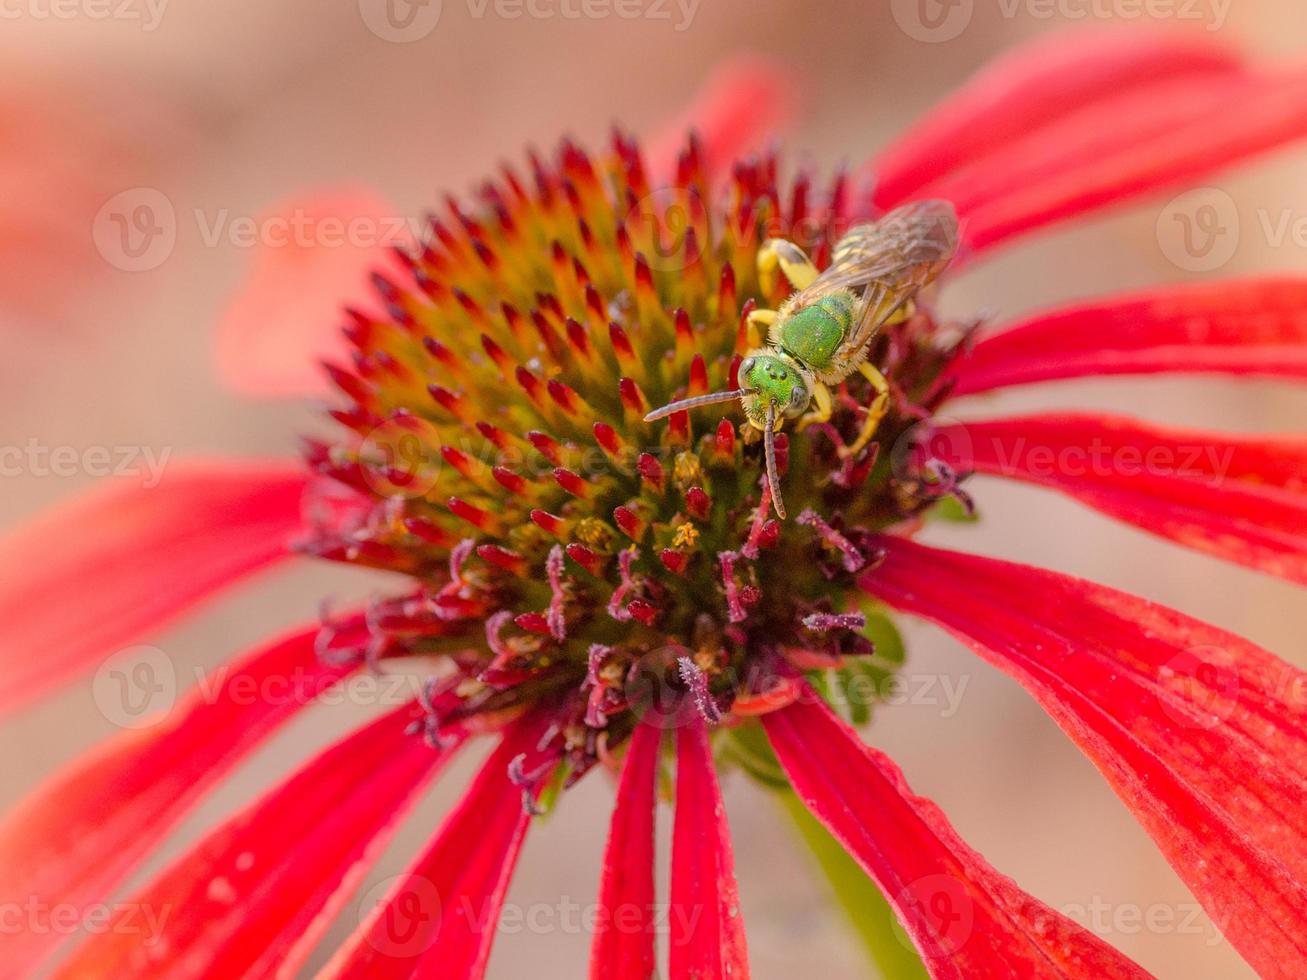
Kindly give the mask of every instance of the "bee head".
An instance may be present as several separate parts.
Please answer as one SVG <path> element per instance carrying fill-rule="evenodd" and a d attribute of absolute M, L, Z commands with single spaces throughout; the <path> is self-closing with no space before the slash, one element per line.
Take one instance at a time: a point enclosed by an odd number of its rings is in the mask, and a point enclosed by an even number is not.
<path fill-rule="evenodd" d="M 774 403 L 776 419 L 797 417 L 807 409 L 811 396 L 804 374 L 798 364 L 787 358 L 761 352 L 750 355 L 741 363 L 738 374 L 740 387 L 750 392 L 742 398 L 745 414 L 754 428 L 765 429 L 769 406 Z"/>
<path fill-rule="evenodd" d="M 738 370 L 738 388 L 694 396 L 669 403 L 647 414 L 644 420 L 655 421 L 679 412 L 740 399 L 749 425 L 763 432 L 765 463 L 772 504 L 778 516 L 784 520 L 786 513 L 780 489 L 775 435 L 786 417 L 796 417 L 805 411 L 811 399 L 810 375 L 799 363 L 782 352 L 772 353 L 769 349 L 761 348 L 744 359 Z"/>

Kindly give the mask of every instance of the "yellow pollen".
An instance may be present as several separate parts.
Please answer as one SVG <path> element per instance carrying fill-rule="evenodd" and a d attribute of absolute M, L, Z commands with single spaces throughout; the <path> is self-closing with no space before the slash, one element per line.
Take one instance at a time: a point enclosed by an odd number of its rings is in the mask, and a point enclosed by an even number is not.
<path fill-rule="evenodd" d="M 614 537 L 614 531 L 603 521 L 592 517 L 586 517 L 579 521 L 575 528 L 575 534 L 578 541 L 594 550 L 605 554 L 610 552 Z"/>
<path fill-rule="evenodd" d="M 701 459 L 697 453 L 687 452 L 678 453 L 673 464 L 673 477 L 676 483 L 682 490 L 702 482 L 703 474 Z"/>
<path fill-rule="evenodd" d="M 692 548 L 696 545 L 699 538 L 699 533 L 698 528 L 687 522 L 681 524 L 677 527 L 673 541 L 673 547 L 677 549 L 687 549 Z"/>

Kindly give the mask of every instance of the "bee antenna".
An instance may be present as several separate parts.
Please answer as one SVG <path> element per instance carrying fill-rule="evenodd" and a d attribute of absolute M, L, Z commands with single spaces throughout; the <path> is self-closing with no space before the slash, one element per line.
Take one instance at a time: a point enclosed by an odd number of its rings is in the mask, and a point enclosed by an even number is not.
<path fill-rule="evenodd" d="M 702 406 L 735 400 L 752 393 L 752 389 L 737 389 L 711 393 L 684 399 L 670 403 L 649 413 L 644 417 L 644 421 L 651 422 L 664 418 L 677 412 Z"/>
<path fill-rule="evenodd" d="M 764 447 L 768 485 L 771 493 L 773 504 L 777 514 L 783 521 L 786 517 L 786 513 L 780 490 L 775 445 L 776 401 L 771 401 L 768 405 L 766 423 L 766 427 L 764 431 Z"/>

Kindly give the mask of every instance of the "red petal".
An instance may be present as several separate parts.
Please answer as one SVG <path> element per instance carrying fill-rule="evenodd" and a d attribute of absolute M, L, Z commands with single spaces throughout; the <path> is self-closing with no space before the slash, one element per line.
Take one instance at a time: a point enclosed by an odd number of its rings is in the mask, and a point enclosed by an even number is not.
<path fill-rule="evenodd" d="M 923 197 L 943 197 L 954 203 L 961 217 L 964 250 L 975 254 L 1028 231 L 1151 191 L 1175 185 L 1307 135 L 1307 72 L 1250 77 L 1210 76 L 1118 96 L 1082 110 L 920 190 Z M 1214 138 L 1212 119 L 1222 119 L 1219 138 Z"/>
<path fill-rule="evenodd" d="M 266 397 L 294 397 L 318 395 L 328 390 L 327 378 L 318 365 L 321 360 L 348 361 L 350 348 L 342 332 L 345 305 L 366 310 L 378 307 L 370 288 L 368 273 L 375 268 L 397 269 L 391 248 L 411 242 L 409 223 L 394 206 L 364 187 L 324 188 L 281 201 L 259 218 L 257 227 L 265 231 L 252 244 L 248 278 L 234 295 L 217 328 L 215 357 L 222 380 L 237 392 Z"/>
<path fill-rule="evenodd" d="M 720 65 L 706 81 L 690 103 L 679 115 L 663 124 L 649 141 L 646 157 L 655 189 L 664 186 L 675 174 L 678 155 L 685 149 L 687 134 L 692 131 L 699 137 L 705 172 L 711 176 L 720 175 L 735 161 L 754 149 L 783 126 L 794 111 L 794 86 L 780 66 L 758 58 L 740 57 Z"/>
<path fill-rule="evenodd" d="M 653 724 L 638 724 L 632 736 L 623 767 L 605 856 L 599 903 L 600 914 L 596 926 L 590 965 L 591 980 L 646 980 L 655 974 L 655 899 L 654 858 L 656 783 L 662 730 Z"/>
<path fill-rule="evenodd" d="M 669 976 L 709 980 L 747 980 L 749 973 L 744 925 L 735 878 L 729 829 L 704 722 L 697 719 L 677 730 L 677 797 L 673 834 L 673 860 L 671 890 Z"/>
<path fill-rule="evenodd" d="M 1104 774 L 1235 947 L 1264 977 L 1289 979 L 1307 959 L 1307 835 L 1307 676 L 1243 639 L 1144 600 L 1052 572 L 924 547 L 900 538 L 882 538 L 885 561 L 862 579 L 862 586 L 890 604 L 941 625 L 1023 684 Z"/>
<path fill-rule="evenodd" d="M 533 749 L 542 731 L 537 719 L 529 718 L 513 723 L 458 806 L 446 819 L 435 839 L 387 893 L 321 974 L 321 979 L 395 980 L 399 978 L 472 978 L 484 975 L 506 891 L 530 821 L 521 789 L 509 780 L 508 767 L 514 758 Z"/>
<path fill-rule="evenodd" d="M 88 294 L 122 272 L 155 270 L 170 257 L 178 224 L 172 202 L 159 189 L 182 172 L 190 174 L 198 142 L 200 116 L 184 98 L 122 72 L 92 68 L 76 72 L 34 60 L 6 59 L 3 91 L 0 95 L 0 199 L 5 200 L 0 230 L 0 330 L 77 327 L 91 328 L 68 336 L 86 344 L 104 332 L 103 321 L 92 315 Z M 24 356 L 10 345 L 5 384 L 11 393 L 16 380 L 31 384 L 47 359 Z M 138 225 L 117 225 L 118 216 L 149 218 L 148 235 L 135 236 Z M 123 305 L 142 301 L 148 294 L 141 275 L 140 290 L 115 297 Z"/>
<path fill-rule="evenodd" d="M 1039 314 L 982 340 L 950 368 L 954 395 L 971 394 L 1019 384 L 1089 375 L 1156 373 L 1169 371 L 1212 372 L 1307 378 L 1307 279 L 1263 279 L 1186 285 L 1105 299 Z"/>
<path fill-rule="evenodd" d="M 1147 978 L 1147 973 L 1086 930 L 1022 891 L 1012 880 L 998 873 L 960 838 L 936 804 L 914 795 L 894 762 L 868 747 L 806 685 L 803 698 L 762 718 L 778 758 L 805 804 L 881 887 L 934 978 L 1023 977 Z"/>
<path fill-rule="evenodd" d="M 917 196 L 923 186 L 957 170 L 973 165 L 1020 137 L 1034 132 L 1072 111 L 1123 93 L 1142 92 L 1161 81 L 1236 73 L 1240 60 L 1228 50 L 1203 39 L 1168 33 L 1099 32 L 1080 32 L 1071 41 L 1062 35 L 1036 41 L 993 63 L 907 132 L 867 168 L 876 183 L 875 204 L 885 209 Z"/>
<path fill-rule="evenodd" d="M 0 827 L 0 907 L 31 901 L 45 908 L 62 907 L 82 909 L 105 898 L 223 776 L 301 708 L 353 668 L 320 662 L 314 651 L 315 629 L 293 633 L 238 660 L 150 727 L 124 731 L 49 781 L 8 814 Z M 0 934 L 0 957 L 16 972 L 33 965 L 64 937 L 50 929 Z M 251 692 L 270 692 L 276 696 L 255 696 Z"/>
<path fill-rule="evenodd" d="M 4 661 L 0 677 L 0 712 L 10 710 L 78 676 L 103 658 L 167 624 L 215 592 L 288 555 L 286 537 L 298 527 L 306 472 L 295 462 L 245 461 L 168 463 L 161 478 L 145 475 L 139 483 L 123 476 L 75 500 L 54 507 L 0 541 L 0 568 L 5 568 L 5 585 L 0 588 L 0 647 Z"/>
<path fill-rule="evenodd" d="M 942 428 L 931 444 L 953 467 L 1034 482 L 1056 488 L 1105 513 L 1199 550 L 1307 584 L 1307 440 L 1265 436 L 1240 438 L 1202 431 L 1160 428 L 1120 417 L 1084 415 L 1051 415 L 989 420 Z"/>
<path fill-rule="evenodd" d="M 268 977 L 288 975 L 296 971 L 409 807 L 452 753 L 433 750 L 422 738 L 406 734 L 406 727 L 421 711 L 407 705 L 362 728 L 330 747 L 268 794 L 212 832 L 122 907 L 123 911 L 80 948 L 58 976 L 133 978 Z M 144 936 L 137 925 L 142 910 L 160 910 L 158 929 Z"/>

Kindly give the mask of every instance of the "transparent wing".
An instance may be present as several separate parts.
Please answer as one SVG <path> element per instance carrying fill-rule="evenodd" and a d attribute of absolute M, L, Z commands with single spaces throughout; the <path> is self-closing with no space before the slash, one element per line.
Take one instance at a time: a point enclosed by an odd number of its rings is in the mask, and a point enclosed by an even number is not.
<path fill-rule="evenodd" d="M 945 201 L 930 200 L 910 204 L 891 212 L 875 222 L 856 226 L 843 236 L 835 247 L 831 263 L 810 286 L 795 295 L 798 305 L 806 306 L 839 289 L 857 290 L 879 280 L 897 281 L 906 278 L 923 285 L 934 278 L 951 259 L 957 244 L 957 219 L 952 205 Z"/>
<path fill-rule="evenodd" d="M 948 264 L 957 248 L 957 218 L 951 203 L 939 200 L 926 200 L 904 206 L 871 223 L 853 227 L 836 245 L 831 263 L 810 286 L 793 296 L 794 309 L 804 308 L 843 288 L 862 293 L 850 343 L 860 347 L 875 329 L 923 287 L 935 279 Z"/>

